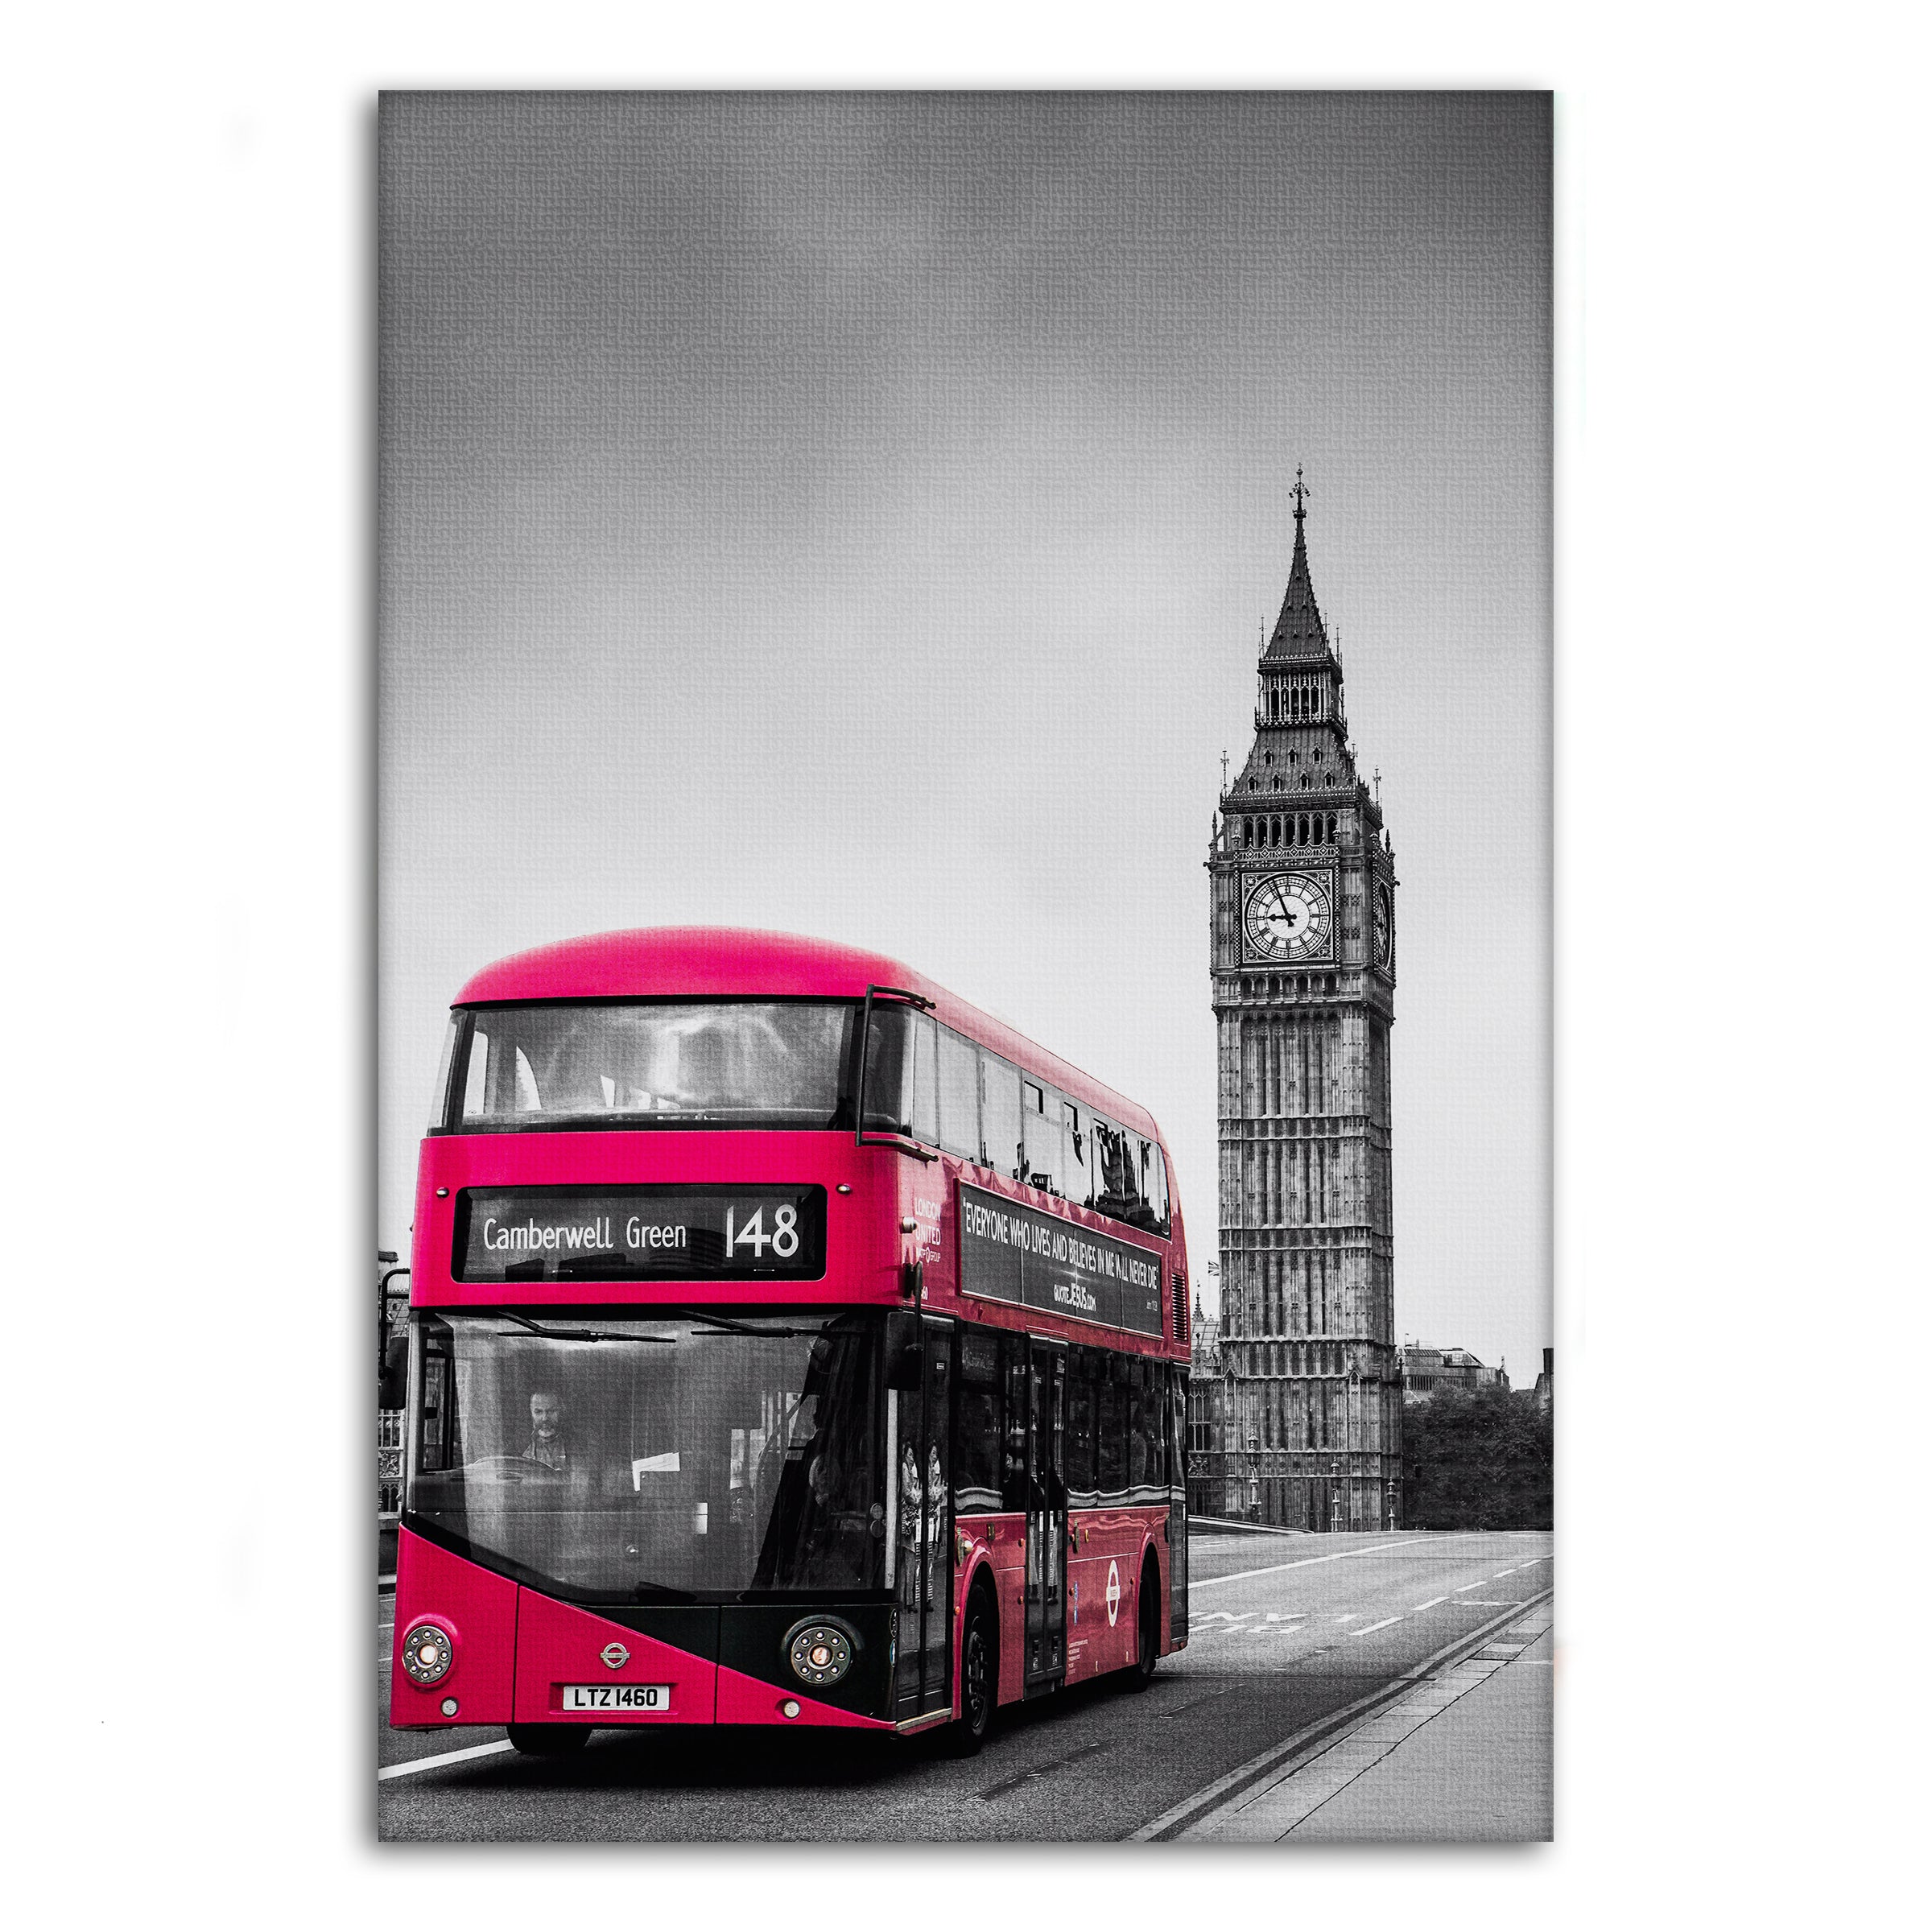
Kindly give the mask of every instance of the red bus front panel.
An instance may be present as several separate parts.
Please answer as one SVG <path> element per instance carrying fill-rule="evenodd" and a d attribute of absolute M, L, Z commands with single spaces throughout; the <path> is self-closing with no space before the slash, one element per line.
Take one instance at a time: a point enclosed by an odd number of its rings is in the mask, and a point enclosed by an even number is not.
<path fill-rule="evenodd" d="M 567 1604 L 526 1587 L 519 1591 L 516 1643 L 515 1716 L 518 1723 L 576 1722 L 601 1726 L 714 1721 L 718 1673 L 716 1663 L 581 1608 Z"/>
<path fill-rule="evenodd" d="M 395 1620 L 392 1649 L 390 1724 L 397 1728 L 508 1723 L 513 1717 L 513 1676 L 518 1625 L 518 1587 L 512 1580 L 463 1559 L 402 1529 L 398 1533 Z M 447 1633 L 452 1653 L 447 1672 L 434 1684 L 418 1684 L 402 1665 L 403 1641 L 425 1624 Z"/>

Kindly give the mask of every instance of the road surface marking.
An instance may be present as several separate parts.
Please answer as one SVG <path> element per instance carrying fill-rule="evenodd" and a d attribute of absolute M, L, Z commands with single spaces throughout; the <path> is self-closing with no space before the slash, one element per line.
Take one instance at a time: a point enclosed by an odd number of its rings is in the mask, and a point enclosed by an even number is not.
<path fill-rule="evenodd" d="M 1514 1607 L 1515 1600 L 1486 1600 L 1467 1599 L 1465 1607 L 1503 1608 Z"/>
<path fill-rule="evenodd" d="M 1484 1579 L 1477 1580 L 1468 1584 L 1458 1587 L 1456 1594 L 1485 1586 L 1489 1579 Z"/>
<path fill-rule="evenodd" d="M 1409 1614 L 1412 1615 L 1436 1606 L 1448 1600 L 1447 1596 L 1440 1596 L 1414 1608 Z"/>
<path fill-rule="evenodd" d="M 1306 1613 L 1285 1613 L 1267 1612 L 1266 1621 L 1269 1625 L 1302 1620 Z"/>
<path fill-rule="evenodd" d="M 377 1774 L 379 1781 L 391 1779 L 466 1761 L 511 1751 L 514 1748 L 507 1739 L 414 1760 L 381 1769 Z"/>
<path fill-rule="evenodd" d="M 1401 1620 L 1400 1616 L 1393 1616 L 1349 1633 L 1356 1636 L 1368 1634 Z"/>
<path fill-rule="evenodd" d="M 1445 1539 L 1439 1538 L 1419 1537 L 1388 1545 L 1372 1545 L 1323 1556 L 1309 1558 L 1217 1577 L 1190 1579 L 1191 1591 L 1213 1585 L 1371 1554 L 1381 1553 L 1425 1542 Z"/>
<path fill-rule="evenodd" d="M 1253 1616 L 1253 1612 L 1237 1613 L 1213 1612 L 1204 1613 L 1192 1620 L 1195 1623 L 1203 1624 L 1216 1621 L 1232 1625 L 1239 1624 Z M 1203 1634 L 1212 1633 L 1203 1631 Z"/>
<path fill-rule="evenodd" d="M 978 1795 L 983 1802 L 989 1802 L 1009 1794 L 1051 1773 L 1110 1748 L 1108 1742 L 1101 1741 L 1083 1746 L 1067 1755 L 1026 1769 L 983 1790 Z"/>

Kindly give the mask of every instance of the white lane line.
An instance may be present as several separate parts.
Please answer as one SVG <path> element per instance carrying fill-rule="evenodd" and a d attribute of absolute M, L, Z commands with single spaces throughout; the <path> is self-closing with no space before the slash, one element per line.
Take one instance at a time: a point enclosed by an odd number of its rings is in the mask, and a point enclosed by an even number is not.
<path fill-rule="evenodd" d="M 1414 1607 L 1409 1614 L 1412 1615 L 1436 1606 L 1449 1600 L 1446 1596 L 1439 1596 L 1435 1598 Z"/>
<path fill-rule="evenodd" d="M 1401 1620 L 1400 1616 L 1394 1616 L 1347 1633 L 1354 1636 L 1367 1635 Z"/>
<path fill-rule="evenodd" d="M 380 1769 L 377 1774 L 379 1782 L 466 1761 L 511 1751 L 514 1748 L 507 1739 L 414 1760 Z"/>
<path fill-rule="evenodd" d="M 1214 1578 L 1191 1578 L 1188 1584 L 1191 1592 L 1213 1585 L 1373 1554 L 1379 1554 L 1425 1542 L 1445 1539 L 1439 1538 L 1418 1537 L 1389 1545 L 1370 1546 L 1323 1556 L 1309 1558 Z"/>
<path fill-rule="evenodd" d="M 1459 1594 L 1480 1587 L 1485 1587 L 1489 1579 L 1484 1579 L 1459 1587 L 1455 1593 Z"/>

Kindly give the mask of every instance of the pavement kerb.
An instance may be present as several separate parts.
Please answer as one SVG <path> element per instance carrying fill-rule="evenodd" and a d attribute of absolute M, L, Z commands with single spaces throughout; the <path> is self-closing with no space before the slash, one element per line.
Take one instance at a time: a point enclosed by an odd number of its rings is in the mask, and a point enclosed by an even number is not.
<path fill-rule="evenodd" d="M 1336 1733 L 1412 1690 L 1422 1679 L 1480 1649 L 1495 1633 L 1554 1596 L 1553 1583 L 1462 1635 L 1377 1690 L 1327 1715 L 1258 1754 L 1126 1835 L 1125 1842 L 1160 1842 L 1169 1839 L 1200 1814 L 1297 1755 L 1328 1746 Z"/>

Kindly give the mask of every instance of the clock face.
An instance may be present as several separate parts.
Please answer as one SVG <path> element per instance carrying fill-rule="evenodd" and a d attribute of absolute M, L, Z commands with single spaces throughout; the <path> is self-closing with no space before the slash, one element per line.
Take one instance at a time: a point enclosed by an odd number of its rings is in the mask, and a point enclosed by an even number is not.
<path fill-rule="evenodd" d="M 1385 886 L 1377 884 L 1374 895 L 1374 936 L 1376 963 L 1385 968 L 1390 961 L 1392 943 L 1392 909 L 1389 894 Z"/>
<path fill-rule="evenodd" d="M 1332 922 L 1328 894 L 1315 879 L 1301 873 L 1279 873 L 1264 877 L 1251 892 L 1246 903 L 1245 925 L 1249 946 L 1254 952 L 1269 960 L 1290 961 L 1307 959 L 1324 951 Z"/>

